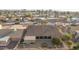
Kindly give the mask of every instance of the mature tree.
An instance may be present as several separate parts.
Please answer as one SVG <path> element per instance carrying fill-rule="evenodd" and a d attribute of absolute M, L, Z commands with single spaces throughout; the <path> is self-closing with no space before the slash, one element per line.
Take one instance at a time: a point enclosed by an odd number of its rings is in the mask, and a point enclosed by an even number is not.
<path fill-rule="evenodd" d="M 69 33 L 66 34 L 62 36 L 64 37 L 62 39 L 65 41 L 71 40 L 73 35 Z"/>
<path fill-rule="evenodd" d="M 52 39 L 52 43 L 54 47 L 58 47 L 62 45 L 62 41 L 61 43 L 60 38 L 56 38 L 56 37 Z"/>

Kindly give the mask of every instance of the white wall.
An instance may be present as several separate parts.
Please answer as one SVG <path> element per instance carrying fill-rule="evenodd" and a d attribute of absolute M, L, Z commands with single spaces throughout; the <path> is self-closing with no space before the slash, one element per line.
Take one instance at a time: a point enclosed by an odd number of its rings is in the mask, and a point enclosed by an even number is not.
<path fill-rule="evenodd" d="M 2 25 L 0 23 L 0 29 L 2 29 Z"/>
<path fill-rule="evenodd" d="M 25 36 L 24 38 L 24 42 L 26 42 L 28 44 L 36 41 L 36 37 L 34 36 Z"/>

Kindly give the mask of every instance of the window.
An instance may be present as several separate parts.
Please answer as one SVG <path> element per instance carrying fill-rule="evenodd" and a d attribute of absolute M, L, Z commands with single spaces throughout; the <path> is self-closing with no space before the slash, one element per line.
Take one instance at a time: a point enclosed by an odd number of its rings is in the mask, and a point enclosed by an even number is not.
<path fill-rule="evenodd" d="M 44 39 L 51 39 L 51 36 L 44 36 Z"/>
<path fill-rule="evenodd" d="M 48 36 L 48 39 L 51 39 L 51 36 Z"/>
<path fill-rule="evenodd" d="M 46 36 L 44 36 L 44 39 L 48 39 L 48 37 Z"/>
<path fill-rule="evenodd" d="M 40 39 L 44 39 L 43 36 L 40 36 Z"/>
<path fill-rule="evenodd" d="M 36 39 L 40 39 L 40 37 L 38 36 L 36 36 Z"/>
<path fill-rule="evenodd" d="M 51 36 L 36 36 L 36 39 L 51 39 Z"/>

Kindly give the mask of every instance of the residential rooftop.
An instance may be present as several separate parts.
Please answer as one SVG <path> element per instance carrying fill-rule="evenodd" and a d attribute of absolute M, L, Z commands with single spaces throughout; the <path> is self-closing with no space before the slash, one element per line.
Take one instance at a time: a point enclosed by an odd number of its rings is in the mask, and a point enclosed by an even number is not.
<path fill-rule="evenodd" d="M 58 37 L 62 36 L 60 32 L 58 31 L 57 27 L 50 25 L 33 25 L 29 26 L 26 30 L 28 30 L 26 32 L 26 36 L 53 36 Z"/>

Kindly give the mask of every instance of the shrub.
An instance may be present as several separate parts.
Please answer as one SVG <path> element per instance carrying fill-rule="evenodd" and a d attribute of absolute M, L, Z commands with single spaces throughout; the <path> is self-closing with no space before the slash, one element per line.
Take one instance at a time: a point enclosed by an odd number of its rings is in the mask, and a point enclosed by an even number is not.
<path fill-rule="evenodd" d="M 52 40 L 52 44 L 57 47 L 58 47 L 62 45 L 62 41 L 61 43 L 60 38 L 53 38 Z"/>
<path fill-rule="evenodd" d="M 67 40 L 71 40 L 73 36 L 74 35 L 68 33 L 62 36 L 64 37 L 62 38 L 64 41 Z"/>
<path fill-rule="evenodd" d="M 66 43 L 69 48 L 71 48 L 72 44 L 72 43 L 73 42 L 70 41 L 66 42 Z"/>

